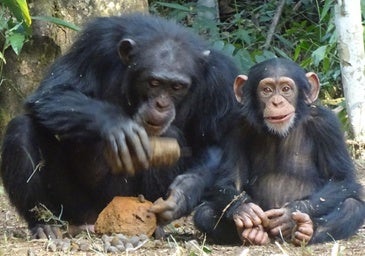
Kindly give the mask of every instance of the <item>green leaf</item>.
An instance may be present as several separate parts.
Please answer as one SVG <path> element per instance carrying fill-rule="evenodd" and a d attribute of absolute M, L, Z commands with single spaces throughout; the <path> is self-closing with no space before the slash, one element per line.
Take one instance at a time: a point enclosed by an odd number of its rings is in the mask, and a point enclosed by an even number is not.
<path fill-rule="evenodd" d="M 74 24 L 58 18 L 49 16 L 32 16 L 32 19 L 37 20 L 48 22 L 50 22 L 54 24 L 69 28 L 76 31 L 80 31 L 81 29 L 81 28 Z"/>
<path fill-rule="evenodd" d="M 18 21 L 24 21 L 27 26 L 29 27 L 31 24 L 31 19 L 28 7 L 26 0 L 1 0 L 9 9 L 13 15 L 17 18 Z"/>
<path fill-rule="evenodd" d="M 325 46 L 321 46 L 315 50 L 312 54 L 313 61 L 315 66 L 318 66 L 320 62 L 324 59 L 326 53 L 327 45 L 323 45 Z"/>
<path fill-rule="evenodd" d="M 13 33 L 6 39 L 8 39 L 11 46 L 14 52 L 15 52 L 18 56 L 23 46 L 25 41 L 25 37 L 24 34 L 17 33 Z"/>
<path fill-rule="evenodd" d="M 229 56 L 233 56 L 233 54 L 236 48 L 235 47 L 235 46 L 229 43 L 226 43 L 223 49 L 223 52 L 227 54 Z"/>
<path fill-rule="evenodd" d="M 334 1 L 332 0 L 326 0 L 322 9 L 322 12 L 320 14 L 320 21 L 322 21 L 324 19 L 328 12 L 334 4 Z"/>
<path fill-rule="evenodd" d="M 31 19 L 28 7 L 26 0 L 16 0 L 17 3 L 21 11 L 22 15 L 23 18 L 25 22 L 28 27 L 31 25 Z"/>

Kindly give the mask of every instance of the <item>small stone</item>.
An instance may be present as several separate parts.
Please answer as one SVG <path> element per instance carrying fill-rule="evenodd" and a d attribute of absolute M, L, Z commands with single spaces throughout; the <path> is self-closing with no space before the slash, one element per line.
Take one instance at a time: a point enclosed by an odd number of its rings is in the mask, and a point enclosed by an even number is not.
<path fill-rule="evenodd" d="M 113 238 L 105 234 L 103 234 L 101 238 L 104 243 L 106 242 L 110 242 L 112 239 Z"/>
<path fill-rule="evenodd" d="M 125 248 L 127 251 L 133 249 L 134 249 L 133 245 L 129 242 L 125 244 Z"/>
<path fill-rule="evenodd" d="M 124 245 L 125 244 L 119 244 L 121 245 L 117 245 L 116 247 L 119 251 L 120 252 L 124 252 L 126 249 Z"/>
<path fill-rule="evenodd" d="M 137 246 L 139 241 L 140 241 L 140 238 L 137 236 L 132 236 L 129 240 L 129 242 L 134 246 L 132 247 L 136 247 Z"/>
<path fill-rule="evenodd" d="M 86 240 L 82 240 L 79 242 L 80 250 L 83 251 L 89 251 L 90 249 L 90 243 Z"/>
<path fill-rule="evenodd" d="M 110 246 L 107 250 L 108 253 L 118 253 L 119 252 L 117 248 L 113 246 Z"/>
<path fill-rule="evenodd" d="M 114 236 L 110 243 L 112 245 L 110 246 L 115 246 L 116 247 L 118 245 L 123 244 L 123 243 L 119 238 L 115 236 L 115 238 Z"/>
<path fill-rule="evenodd" d="M 150 238 L 148 236 L 144 234 L 140 234 L 139 237 L 141 241 L 147 240 Z"/>

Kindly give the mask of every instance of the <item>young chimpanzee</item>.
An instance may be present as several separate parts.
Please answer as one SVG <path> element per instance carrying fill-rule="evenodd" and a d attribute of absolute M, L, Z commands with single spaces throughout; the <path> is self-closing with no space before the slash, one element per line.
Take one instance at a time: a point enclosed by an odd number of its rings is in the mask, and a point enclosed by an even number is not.
<path fill-rule="evenodd" d="M 283 238 L 297 245 L 308 243 L 315 243 L 346 238 L 354 234 L 364 221 L 365 211 L 362 188 L 356 181 L 354 167 L 347 150 L 338 120 L 331 110 L 312 104 L 317 98 L 320 85 L 316 73 L 307 73 L 295 63 L 289 60 L 276 58 L 259 63 L 250 69 L 248 76 L 241 75 L 236 78 L 234 88 L 237 100 L 243 104 L 240 112 L 232 116 L 236 121 L 226 140 L 226 148 L 220 169 L 221 175 L 210 193 L 211 198 L 197 208 L 194 218 L 197 227 L 217 241 L 228 242 L 246 241 L 259 245 L 269 243 L 271 238 Z"/>
<path fill-rule="evenodd" d="M 60 230 L 57 226 L 40 219 L 33 207 L 42 205 L 72 225 L 93 224 L 101 210 L 117 195 L 132 196 L 143 194 L 148 200 L 157 201 L 151 210 L 157 214 L 160 224 L 164 224 L 191 212 L 198 203 L 205 188 L 211 186 L 214 176 L 213 169 L 218 163 L 221 153 L 214 146 L 220 138 L 224 126 L 223 119 L 233 106 L 237 104 L 231 86 L 239 72 L 231 59 L 210 48 L 205 41 L 184 27 L 158 17 L 140 14 L 131 14 L 126 16 L 97 18 L 87 26 L 67 53 L 54 63 L 36 91 L 26 101 L 24 114 L 15 118 L 9 123 L 3 143 L 1 172 L 4 185 L 12 203 L 26 220 L 34 237 L 61 237 Z M 166 136 L 176 138 L 188 154 L 171 167 L 152 167 L 149 162 L 151 153 L 149 136 Z"/>

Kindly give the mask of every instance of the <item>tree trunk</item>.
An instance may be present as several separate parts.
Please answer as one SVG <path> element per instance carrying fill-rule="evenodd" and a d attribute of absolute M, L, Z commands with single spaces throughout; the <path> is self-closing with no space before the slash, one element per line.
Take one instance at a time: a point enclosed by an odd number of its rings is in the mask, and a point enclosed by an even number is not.
<path fill-rule="evenodd" d="M 76 31 L 47 22 L 33 20 L 32 25 L 32 36 L 28 42 L 26 42 L 19 56 L 16 56 L 10 49 L 4 54 L 7 62 L 4 66 L 3 75 L 4 80 L 0 88 L 0 140 L 9 120 L 22 111 L 22 104 L 25 97 L 31 93 L 41 80 L 46 69 L 58 56 L 66 51 L 73 41 Z M 106 16 L 117 15 L 134 11 L 144 12 L 148 12 L 148 0 L 112 0 L 108 1 L 98 0 L 78 0 L 74 1 L 64 0 L 28 0 L 31 16 L 53 16 L 75 24 L 82 27 L 85 22 L 96 16 Z"/>
<path fill-rule="evenodd" d="M 346 106 L 353 134 L 355 140 L 361 143 L 365 143 L 365 60 L 364 47 L 363 28 L 361 22 L 361 11 L 360 0 L 338 0 L 335 6 L 335 23 L 338 35 L 338 46 L 340 57 L 342 81 L 343 85 L 346 102 Z"/>

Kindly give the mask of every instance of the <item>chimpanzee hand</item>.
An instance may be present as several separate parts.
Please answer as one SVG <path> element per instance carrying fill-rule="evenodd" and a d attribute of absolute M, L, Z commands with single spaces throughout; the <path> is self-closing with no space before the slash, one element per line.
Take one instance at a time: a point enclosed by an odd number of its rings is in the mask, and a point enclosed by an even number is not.
<path fill-rule="evenodd" d="M 213 175 L 211 175 L 217 167 L 221 159 L 222 153 L 221 149 L 214 147 L 210 147 L 205 153 L 202 158 L 202 164 L 195 168 L 195 172 L 182 174 L 177 176 L 169 188 L 169 197 L 165 200 L 160 198 L 154 202 L 154 204 L 150 210 L 157 215 L 158 223 L 160 225 L 165 225 L 176 219 L 181 217 L 190 213 L 200 200 L 204 190 Z"/>
<path fill-rule="evenodd" d="M 313 235 L 314 230 L 313 223 L 308 214 L 300 212 L 293 212 L 292 214 L 292 218 L 296 223 L 296 227 L 292 235 L 292 243 L 295 245 L 300 246 L 309 242 Z"/>
<path fill-rule="evenodd" d="M 300 212 L 293 212 L 287 208 L 281 208 L 279 209 L 272 209 L 265 212 L 270 220 L 270 224 L 268 228 L 271 236 L 277 236 L 281 233 L 283 237 L 291 240 L 294 245 L 300 245 L 308 243 L 311 238 L 313 234 L 313 224 L 308 214 Z"/>
<path fill-rule="evenodd" d="M 253 245 L 264 245 L 270 243 L 270 239 L 268 234 L 262 225 L 258 225 L 258 226 L 250 228 L 241 229 L 237 227 L 236 228 L 241 240 L 244 242 L 248 242 Z"/>
<path fill-rule="evenodd" d="M 266 215 L 264 211 L 257 205 L 253 203 L 245 203 L 240 205 L 233 217 L 234 223 L 235 221 L 237 231 L 242 241 L 248 241 L 252 244 L 258 245 L 262 245 L 266 244 L 270 242 L 268 234 L 265 229 L 269 224 L 269 220 Z"/>
<path fill-rule="evenodd" d="M 269 234 L 273 236 L 279 236 L 280 234 L 285 238 L 287 238 L 291 236 L 292 231 L 295 226 L 295 222 L 291 217 L 292 212 L 290 209 L 286 208 L 282 208 L 278 209 L 271 209 L 265 212 L 265 213 L 270 220 L 268 227 Z"/>
<path fill-rule="evenodd" d="M 166 200 L 164 200 L 160 198 L 155 201 L 153 205 L 150 209 L 150 211 L 155 213 L 157 217 L 158 226 L 159 225 L 166 225 L 173 221 L 174 220 L 180 217 L 179 215 L 180 209 L 179 205 L 185 204 L 185 198 L 181 190 L 171 190 L 170 194 Z"/>
<path fill-rule="evenodd" d="M 140 126 L 131 119 L 124 119 L 126 120 L 115 122 L 108 122 L 103 124 L 102 135 L 106 141 L 106 148 L 104 154 L 107 162 L 111 168 L 114 174 L 122 173 L 124 172 L 132 176 L 136 173 L 136 168 L 143 168 L 147 169 L 149 165 L 150 154 L 151 156 L 149 141 L 147 134 L 144 128 Z"/>

